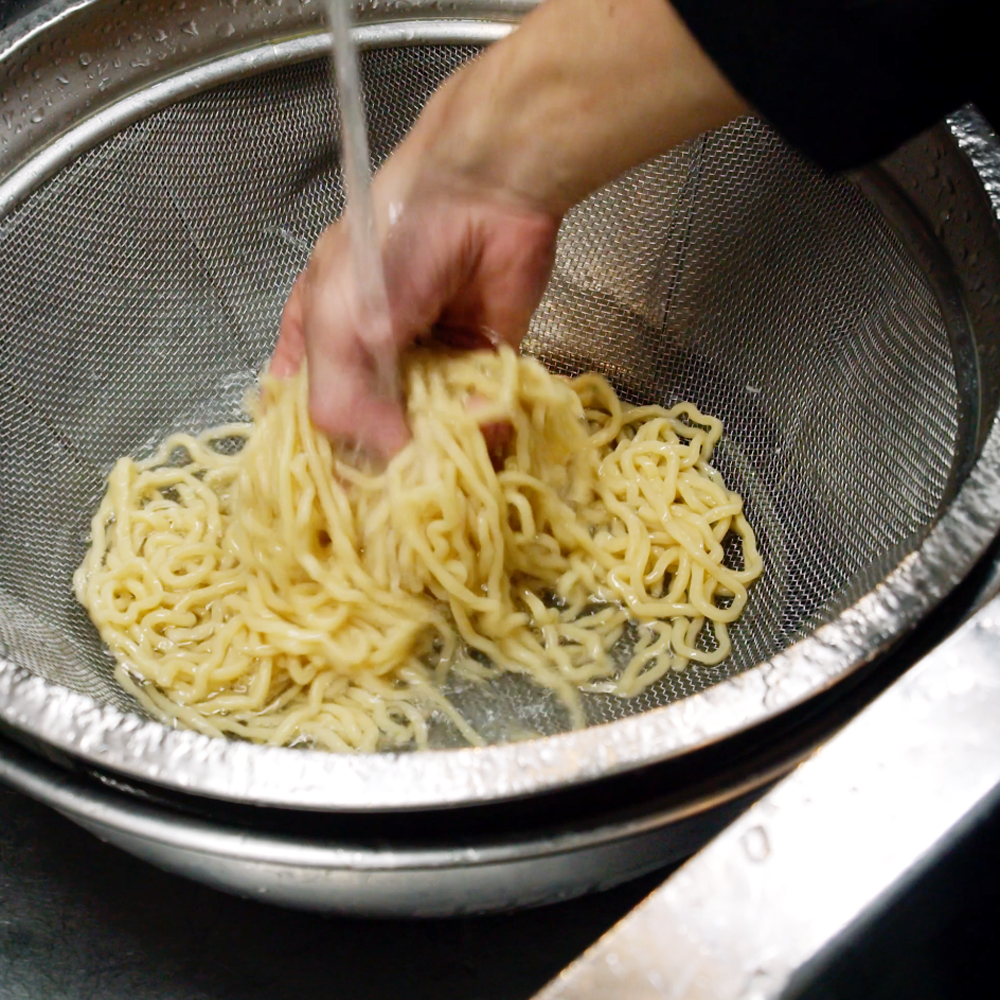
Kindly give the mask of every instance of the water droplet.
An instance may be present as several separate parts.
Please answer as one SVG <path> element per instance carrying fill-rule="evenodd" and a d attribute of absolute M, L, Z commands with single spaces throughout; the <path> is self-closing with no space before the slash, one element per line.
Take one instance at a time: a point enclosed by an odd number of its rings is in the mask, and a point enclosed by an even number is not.
<path fill-rule="evenodd" d="M 751 861 L 760 862 L 766 860 L 770 853 L 770 846 L 768 836 L 763 826 L 757 825 L 747 830 L 741 838 L 742 845 L 747 856 Z"/>
<path fill-rule="evenodd" d="M 194 36 L 198 36 L 198 31 L 195 22 L 193 20 L 185 22 L 181 26 L 181 31 L 186 34 Z"/>
<path fill-rule="evenodd" d="M 157 42 L 162 42 L 166 40 L 168 36 L 166 31 L 161 28 L 156 28 L 152 33 L 152 39 Z"/>
<path fill-rule="evenodd" d="M 42 73 L 40 69 L 36 68 L 32 71 L 32 76 L 36 81 L 41 79 Z"/>
<path fill-rule="evenodd" d="M 92 61 L 92 57 L 87 53 L 81 53 L 79 57 L 79 62 L 81 66 L 85 67 L 89 65 Z"/>
<path fill-rule="evenodd" d="M 150 65 L 150 61 L 147 59 L 142 59 L 138 58 L 136 59 L 130 60 L 130 67 L 135 68 L 147 67 Z"/>
<path fill-rule="evenodd" d="M 56 76 L 57 82 L 62 85 L 68 85 L 70 82 L 68 78 L 65 74 L 61 73 Z"/>
<path fill-rule="evenodd" d="M 142 40 L 142 36 L 141 32 L 135 31 L 128 36 L 128 40 L 132 43 L 137 43 Z"/>
<path fill-rule="evenodd" d="M 5 111 L 3 114 L 4 121 L 7 128 L 9 129 L 13 127 L 13 121 L 14 123 L 13 115 L 9 111 Z"/>
<path fill-rule="evenodd" d="M 216 32 L 218 36 L 224 38 L 232 36 L 235 32 L 235 28 L 233 24 L 229 22 L 220 25 Z"/>
<path fill-rule="evenodd" d="M 6 90 L 0 96 L 0 100 L 2 100 L 2 103 L 8 103 L 9 98 L 9 94 Z"/>
<path fill-rule="evenodd" d="M 38 123 L 42 121 L 44 117 L 44 109 L 40 108 L 31 113 L 30 120 L 33 123 Z"/>

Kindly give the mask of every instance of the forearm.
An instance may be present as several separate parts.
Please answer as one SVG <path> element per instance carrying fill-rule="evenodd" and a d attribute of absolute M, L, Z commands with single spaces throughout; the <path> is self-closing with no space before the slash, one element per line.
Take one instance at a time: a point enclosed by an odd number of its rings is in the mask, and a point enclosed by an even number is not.
<path fill-rule="evenodd" d="M 747 110 L 746 105 L 708 58 L 666 0 L 545 0 L 512 35 L 492 47 L 483 57 L 457 74 L 434 97 L 399 153 L 404 160 L 419 156 L 451 178 L 466 178 L 476 189 L 491 189 L 557 215 L 623 171 Z"/>

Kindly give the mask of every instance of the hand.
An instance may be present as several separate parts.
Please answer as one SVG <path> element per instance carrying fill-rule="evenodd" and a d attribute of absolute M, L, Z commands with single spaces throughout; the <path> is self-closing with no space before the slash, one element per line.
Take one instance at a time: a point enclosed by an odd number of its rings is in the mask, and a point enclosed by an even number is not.
<path fill-rule="evenodd" d="M 434 94 L 417 123 L 374 181 L 373 198 L 381 235 L 391 326 L 386 338 L 398 351 L 416 339 L 433 335 L 469 346 L 488 338 L 519 343 L 551 271 L 558 222 L 567 209 L 623 171 L 748 110 L 666 0 L 546 0 L 526 17 L 520 28 L 455 74 Z M 410 437 L 400 405 L 377 392 L 373 331 L 361 319 L 345 227 L 339 224 L 323 233 L 287 304 L 272 365 L 274 374 L 287 375 L 308 357 L 311 417 L 327 434 L 351 438 L 389 457 Z"/>
<path fill-rule="evenodd" d="M 428 180 L 420 169 L 412 172 L 403 149 L 373 184 L 373 199 L 383 232 L 382 252 L 389 303 L 392 346 L 397 353 L 415 340 L 433 337 L 456 346 L 471 347 L 502 341 L 517 346 L 523 337 L 550 275 L 559 220 L 552 214 L 491 191 L 475 190 L 462 179 L 438 174 Z M 306 269 L 296 282 L 284 312 L 271 369 L 279 377 L 296 371 L 304 355 L 309 361 L 310 412 L 315 425 L 331 436 L 351 439 L 388 458 L 408 441 L 409 432 L 399 403 L 379 392 L 376 361 L 360 315 L 346 223 L 337 223 L 321 235 Z"/>

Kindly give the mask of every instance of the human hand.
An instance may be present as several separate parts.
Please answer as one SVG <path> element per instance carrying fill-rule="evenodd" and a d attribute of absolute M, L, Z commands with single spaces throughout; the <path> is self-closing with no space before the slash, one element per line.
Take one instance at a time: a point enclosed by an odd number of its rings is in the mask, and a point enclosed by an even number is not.
<path fill-rule="evenodd" d="M 542 294 L 552 267 L 558 216 L 494 191 L 474 188 L 465 178 L 447 177 L 440 171 L 426 178 L 425 161 L 414 169 L 403 148 L 373 183 L 372 194 L 382 234 L 382 252 L 390 316 L 390 349 L 396 354 L 417 339 L 434 338 L 454 346 L 473 347 L 501 341 L 517 347 Z M 306 270 L 301 274 L 286 305 L 270 370 L 279 377 L 295 372 L 304 356 L 309 364 L 310 414 L 315 424 L 330 436 L 350 439 L 388 458 L 410 438 L 400 401 L 387 397 L 378 383 L 378 359 L 373 357 L 374 341 L 363 321 L 350 251 L 348 226 L 342 221 L 328 228 L 318 241 Z"/>
<path fill-rule="evenodd" d="M 546 0 L 525 18 L 520 28 L 452 76 L 431 98 L 417 124 L 375 179 L 372 192 L 382 242 L 391 329 L 384 339 L 362 319 L 345 226 L 338 223 L 323 234 L 285 309 L 271 371 L 289 375 L 306 356 L 309 364 L 310 410 L 316 424 L 330 435 L 350 438 L 388 457 L 408 441 L 409 433 L 399 403 L 376 391 L 379 368 L 372 345 L 388 341 L 397 352 L 416 339 L 433 335 L 466 346 L 497 339 L 518 344 L 551 272 L 556 234 L 561 216 L 573 205 L 623 171 L 748 110 L 666 0 Z"/>

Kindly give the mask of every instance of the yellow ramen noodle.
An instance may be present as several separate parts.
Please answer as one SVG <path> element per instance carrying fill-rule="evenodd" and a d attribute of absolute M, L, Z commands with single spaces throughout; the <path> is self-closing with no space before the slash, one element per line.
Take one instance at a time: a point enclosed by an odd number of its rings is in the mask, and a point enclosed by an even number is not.
<path fill-rule="evenodd" d="M 76 592 L 118 663 L 117 678 L 154 716 L 214 735 L 230 734 L 265 743 L 359 750 L 427 744 L 429 716 L 443 712 L 471 744 L 480 738 L 440 691 L 450 671 L 481 679 L 500 671 L 522 674 L 559 695 L 575 726 L 584 724 L 580 691 L 610 692 L 628 698 L 689 661 L 716 664 L 730 653 L 727 625 L 739 616 L 762 565 L 740 501 L 708 463 L 723 426 L 690 405 L 628 407 L 599 374 L 566 380 L 505 348 L 498 353 L 411 352 L 403 358 L 402 379 L 413 440 L 381 473 L 364 472 L 313 427 L 308 416 L 304 374 L 284 381 L 265 377 L 254 423 L 220 426 L 195 437 L 177 433 L 144 461 L 120 458 L 110 475 L 106 495 L 92 522 L 92 546 L 74 578 Z M 734 533 L 742 543 L 742 569 L 724 566 L 723 540 Z M 624 666 L 611 653 L 631 620 L 637 639 Z M 482 427 L 500 427 L 503 455 L 491 451 Z M 707 624 L 716 642 L 696 644 Z"/>

